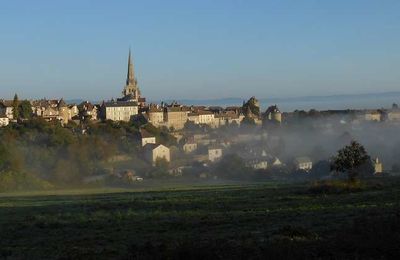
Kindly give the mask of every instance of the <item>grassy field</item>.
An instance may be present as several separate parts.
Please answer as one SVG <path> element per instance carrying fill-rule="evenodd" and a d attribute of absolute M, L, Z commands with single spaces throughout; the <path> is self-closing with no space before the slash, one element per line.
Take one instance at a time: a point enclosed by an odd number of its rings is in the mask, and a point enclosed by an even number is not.
<path fill-rule="evenodd" d="M 356 258 L 360 259 L 395 258 L 400 255 L 400 178 L 369 181 L 367 187 L 360 191 L 351 193 L 317 194 L 310 193 L 308 184 L 277 184 L 273 183 L 255 184 L 204 185 L 192 186 L 168 185 L 161 188 L 145 185 L 137 189 L 103 189 L 37 192 L 36 193 L 0 194 L 0 258 L 59 259 L 100 259 L 104 258 L 137 259 L 159 258 L 182 259 L 207 258 L 227 259 L 294 258 L 298 259 L 323 258 Z"/>

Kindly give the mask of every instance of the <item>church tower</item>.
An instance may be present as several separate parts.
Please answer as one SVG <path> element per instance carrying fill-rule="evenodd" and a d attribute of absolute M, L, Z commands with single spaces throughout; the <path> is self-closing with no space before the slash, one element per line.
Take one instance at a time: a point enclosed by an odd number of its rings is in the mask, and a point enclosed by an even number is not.
<path fill-rule="evenodd" d="M 140 91 L 137 84 L 137 81 L 134 74 L 134 68 L 131 56 L 131 51 L 129 48 L 128 64 L 128 68 L 127 75 L 126 84 L 122 93 L 123 95 L 125 100 L 139 100 L 140 96 Z"/>

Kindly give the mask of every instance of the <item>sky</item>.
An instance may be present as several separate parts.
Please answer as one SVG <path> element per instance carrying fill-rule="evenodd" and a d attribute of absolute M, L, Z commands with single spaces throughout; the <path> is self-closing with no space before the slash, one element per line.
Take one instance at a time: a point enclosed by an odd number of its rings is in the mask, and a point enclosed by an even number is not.
<path fill-rule="evenodd" d="M 370 93 L 392 91 L 400 91 L 400 0 L 337 0 L 333 1 L 313 0 L 197 0 L 158 0 L 135 1 L 81 0 L 0 0 L 0 98 L 12 98 L 15 92 L 22 98 L 54 98 L 98 100 L 105 100 L 121 96 L 126 77 L 128 49 L 132 49 L 136 76 L 143 96 L 150 100 L 175 99 L 199 99 L 255 96 L 259 98 Z"/>

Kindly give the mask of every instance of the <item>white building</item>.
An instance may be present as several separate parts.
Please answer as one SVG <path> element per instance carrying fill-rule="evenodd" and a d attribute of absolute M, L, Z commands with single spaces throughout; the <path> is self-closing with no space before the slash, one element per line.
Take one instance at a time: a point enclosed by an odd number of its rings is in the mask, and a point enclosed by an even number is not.
<path fill-rule="evenodd" d="M 312 168 L 312 161 L 307 157 L 296 157 L 294 163 L 295 161 L 295 166 L 297 170 L 299 170 L 310 171 Z"/>
<path fill-rule="evenodd" d="M 218 160 L 222 157 L 223 151 L 222 153 L 222 148 L 217 146 L 212 146 L 208 148 L 208 157 L 209 161 L 214 162 Z"/>
<path fill-rule="evenodd" d="M 186 142 L 183 146 L 183 151 L 186 153 L 191 153 L 195 151 L 196 149 L 197 151 L 197 143 L 189 141 L 190 142 Z"/>
<path fill-rule="evenodd" d="M 246 164 L 250 167 L 257 170 L 260 169 L 267 169 L 268 165 L 268 162 L 266 158 L 258 158 L 260 159 L 255 159 L 247 161 Z"/>
<path fill-rule="evenodd" d="M 149 143 L 144 146 L 145 152 L 145 156 L 147 160 L 153 164 L 153 167 L 156 163 L 158 158 L 159 159 L 164 159 L 168 162 L 170 162 L 170 149 L 167 147 L 161 144 L 153 144 Z"/>
<path fill-rule="evenodd" d="M 106 120 L 119 121 L 124 121 L 129 122 L 133 116 L 138 114 L 138 106 L 137 102 L 129 101 L 110 101 L 112 102 L 108 102 L 104 103 L 102 107 L 103 111 L 103 115 Z"/>
<path fill-rule="evenodd" d="M 147 116 L 150 123 L 157 127 L 164 125 L 164 112 L 162 108 L 160 106 L 156 105 L 150 105 L 149 109 L 147 112 Z"/>
<path fill-rule="evenodd" d="M 190 113 L 188 115 L 188 120 L 191 121 L 196 124 L 202 124 L 212 126 L 215 124 L 214 119 L 214 114 L 210 111 L 196 111 L 198 112 Z"/>
<path fill-rule="evenodd" d="M 13 118 L 13 111 L 12 100 L 3 100 L 1 101 L 0 102 L 0 114 L 4 115 L 8 118 L 12 120 Z"/>
<path fill-rule="evenodd" d="M 141 129 L 140 131 L 142 147 L 146 145 L 147 144 L 156 144 L 156 137 L 144 129 Z"/>
<path fill-rule="evenodd" d="M 7 126 L 9 123 L 9 118 L 5 116 L 0 116 L 0 127 Z"/>

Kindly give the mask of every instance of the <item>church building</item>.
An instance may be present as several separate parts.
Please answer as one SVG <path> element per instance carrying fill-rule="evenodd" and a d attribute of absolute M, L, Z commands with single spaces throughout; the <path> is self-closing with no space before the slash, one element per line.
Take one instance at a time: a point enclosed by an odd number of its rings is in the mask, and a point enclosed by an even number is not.
<path fill-rule="evenodd" d="M 102 106 L 102 112 L 103 118 L 107 120 L 120 121 L 130 121 L 135 114 L 136 116 L 139 112 L 139 108 L 145 106 L 145 98 L 142 98 L 141 95 L 134 72 L 134 68 L 131 56 L 131 52 L 129 49 L 128 64 L 128 69 L 126 83 L 122 92 L 123 97 L 116 100 L 118 101 L 113 100 L 109 102 L 104 102 Z"/>

